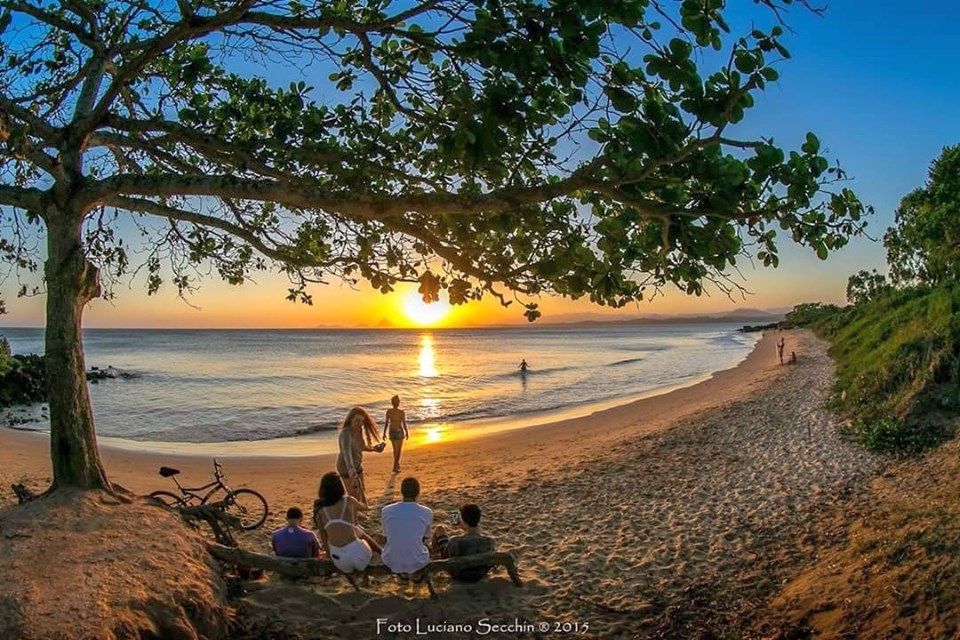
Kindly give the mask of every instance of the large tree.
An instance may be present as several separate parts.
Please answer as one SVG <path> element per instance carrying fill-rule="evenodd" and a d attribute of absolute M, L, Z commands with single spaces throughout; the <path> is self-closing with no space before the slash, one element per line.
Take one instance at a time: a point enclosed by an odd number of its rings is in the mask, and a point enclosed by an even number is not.
<path fill-rule="evenodd" d="M 204 268 L 213 267 L 227 282 L 242 283 L 253 271 L 278 267 L 291 277 L 290 298 L 309 301 L 308 284 L 334 277 L 365 281 L 385 292 L 401 281 L 418 282 L 427 301 L 445 291 L 453 305 L 488 295 L 521 297 L 531 320 L 538 315 L 534 296 L 546 292 L 618 307 L 669 284 L 699 296 L 710 281 L 728 290 L 738 260 L 751 254 L 765 265 L 777 265 L 777 229 L 823 257 L 861 229 L 864 209 L 853 192 L 834 186 L 844 174 L 822 156 L 817 136 L 808 133 L 799 150 L 786 153 L 769 138 L 738 138 L 733 131 L 768 83 L 778 79 L 772 65 L 786 56 L 779 19 L 792 0 L 759 0 L 768 27 L 732 36 L 720 0 L 421 0 L 0 0 L 3 27 L 0 66 L 0 199 L 7 236 L 3 254 L 27 268 L 44 259 L 54 486 L 110 487 L 98 458 L 82 360 L 81 317 L 85 304 L 103 293 L 101 279 L 122 276 L 135 259 L 121 231 L 136 223 L 151 293 L 167 275 L 181 291 L 193 288 Z M 38 224 L 45 229 L 45 257 L 31 252 L 26 238 Z"/>
<path fill-rule="evenodd" d="M 913 191 L 904 197 L 895 213 L 894 225 L 885 232 L 884 240 L 892 283 L 902 286 L 931 285 L 960 280 L 960 145 L 944 148 L 939 157 L 931 163 L 926 185 Z"/>

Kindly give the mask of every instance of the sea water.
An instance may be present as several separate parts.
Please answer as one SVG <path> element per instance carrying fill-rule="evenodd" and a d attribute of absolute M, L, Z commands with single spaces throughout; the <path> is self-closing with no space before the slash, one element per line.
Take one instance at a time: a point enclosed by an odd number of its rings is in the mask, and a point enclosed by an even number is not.
<path fill-rule="evenodd" d="M 742 361 L 755 343 L 756 335 L 737 333 L 737 324 L 667 324 L 424 330 L 85 330 L 84 339 L 87 367 L 113 367 L 132 375 L 89 385 L 98 435 L 135 441 L 199 443 L 270 440 L 309 433 L 327 448 L 334 446 L 335 430 L 351 406 L 366 406 L 380 423 L 393 395 L 399 395 L 413 433 L 530 424 L 556 416 L 580 415 L 650 393 L 693 382 Z M 43 330 L 2 328 L 15 353 L 41 353 L 43 348 Z M 41 431 L 49 428 L 42 420 L 18 426 Z M 525 358 L 531 369 L 524 374 L 517 366 Z"/>

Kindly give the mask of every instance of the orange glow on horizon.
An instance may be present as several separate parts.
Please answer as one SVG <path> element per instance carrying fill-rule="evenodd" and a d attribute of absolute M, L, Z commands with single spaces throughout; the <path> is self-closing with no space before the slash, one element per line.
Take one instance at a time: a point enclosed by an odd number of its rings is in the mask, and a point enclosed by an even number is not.
<path fill-rule="evenodd" d="M 283 298 L 289 284 L 284 276 L 267 273 L 254 282 L 237 287 L 211 280 L 196 294 L 181 300 L 169 286 L 152 297 L 136 286 L 118 292 L 118 298 L 111 300 L 94 300 L 84 313 L 84 327 L 89 328 L 176 328 L 301 329 L 360 328 L 436 329 L 498 325 L 530 326 L 522 316 L 522 308 L 516 304 L 506 308 L 490 297 L 464 305 L 451 306 L 441 292 L 442 302 L 426 305 L 420 300 L 414 284 L 399 285 L 395 291 L 385 295 L 362 284 L 354 288 L 336 284 L 311 287 L 315 305 L 292 304 Z M 662 296 L 617 310 L 593 305 L 587 300 L 574 301 L 548 296 L 537 299 L 543 314 L 541 323 L 607 318 L 622 319 L 639 316 L 717 313 L 747 308 L 759 309 L 786 308 L 805 300 L 822 300 L 841 304 L 845 298 L 845 281 L 831 284 L 826 270 L 837 270 L 836 266 L 818 264 L 806 268 L 802 278 L 793 271 L 786 277 L 784 269 L 754 275 L 755 295 L 736 301 L 720 296 L 691 297 L 671 291 Z M 0 316 L 0 327 L 43 327 L 45 300 L 43 296 L 18 298 L 14 288 L 0 286 L 0 297 L 6 298 L 8 314 Z M 408 314 L 405 304 L 409 298 L 416 300 L 418 309 Z M 421 316 L 419 306 L 427 313 L 443 317 Z"/>

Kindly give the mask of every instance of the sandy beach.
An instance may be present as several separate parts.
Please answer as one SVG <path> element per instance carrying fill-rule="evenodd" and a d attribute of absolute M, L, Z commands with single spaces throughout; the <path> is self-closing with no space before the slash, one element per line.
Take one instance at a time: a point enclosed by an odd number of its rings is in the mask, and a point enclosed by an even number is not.
<path fill-rule="evenodd" d="M 880 458 L 843 439 L 824 406 L 834 374 L 824 343 L 805 332 L 768 333 L 741 364 L 696 385 L 579 418 L 467 440 L 421 445 L 405 451 L 402 474 L 390 475 L 391 455 L 366 454 L 368 494 L 376 507 L 399 499 L 399 478 L 412 474 L 422 482 L 422 502 L 433 508 L 440 523 L 462 502 L 475 501 L 484 509 L 482 529 L 497 538 L 499 549 L 516 553 L 525 588 L 513 588 L 502 573 L 480 585 L 456 585 L 440 577 L 438 602 L 394 580 L 375 580 L 363 593 L 355 593 L 343 579 L 309 587 L 274 580 L 245 599 L 248 611 L 274 611 L 305 637 L 367 638 L 377 636 L 377 617 L 413 624 L 446 623 L 477 626 L 480 620 L 502 625 L 517 619 L 560 626 L 571 637 L 687 637 L 713 614 L 715 626 L 734 628 L 748 623 L 750 603 L 766 602 L 808 553 L 821 520 L 832 517 L 839 501 L 862 490 L 882 464 Z M 320 475 L 334 467 L 332 455 L 287 458 L 233 457 L 222 460 L 230 484 L 258 489 L 272 505 L 266 528 L 243 536 L 243 545 L 265 552 L 269 531 L 281 523 L 284 510 L 293 505 L 309 511 Z M 185 485 L 199 485 L 211 475 L 211 460 L 206 457 L 162 455 L 106 448 L 101 451 L 111 480 L 139 494 L 168 487 L 169 482 L 156 474 L 160 464 L 180 468 Z M 5 488 L 17 480 L 41 490 L 50 477 L 46 437 L 0 428 L 0 481 Z M 777 366 L 774 343 L 782 335 L 801 358 L 798 366 Z M 499 637 L 548 637 L 538 629 L 520 628 Z M 4 490 L 0 503 L 12 503 L 13 495 Z M 369 526 L 380 528 L 376 514 Z"/>

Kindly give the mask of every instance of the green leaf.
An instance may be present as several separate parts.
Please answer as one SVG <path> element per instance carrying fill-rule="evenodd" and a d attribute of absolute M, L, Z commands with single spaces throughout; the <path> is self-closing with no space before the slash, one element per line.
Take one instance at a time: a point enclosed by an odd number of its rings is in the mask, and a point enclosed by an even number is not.
<path fill-rule="evenodd" d="M 801 150 L 805 153 L 811 155 L 818 153 L 820 146 L 820 140 L 812 133 L 807 132 L 805 142 L 801 147 Z"/>

